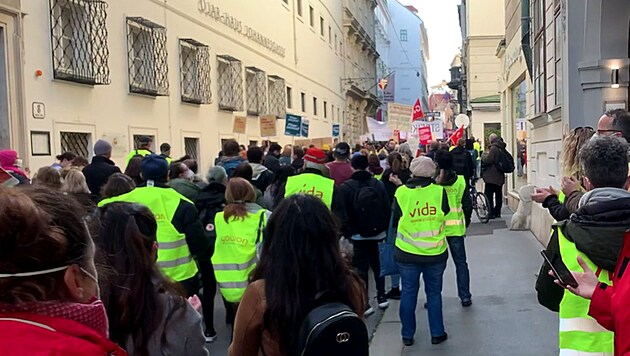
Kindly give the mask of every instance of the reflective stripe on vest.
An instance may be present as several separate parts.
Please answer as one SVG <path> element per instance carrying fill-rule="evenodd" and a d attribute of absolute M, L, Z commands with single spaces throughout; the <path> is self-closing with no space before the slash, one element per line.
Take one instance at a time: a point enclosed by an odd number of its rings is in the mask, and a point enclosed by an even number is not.
<path fill-rule="evenodd" d="M 565 289 L 563 298 L 560 304 L 559 341 L 560 355 L 581 355 L 585 353 L 594 353 L 598 355 L 614 353 L 614 334 L 599 325 L 596 320 L 588 315 L 590 301 L 574 295 Z M 560 227 L 554 226 L 558 231 L 558 236 L 561 258 L 569 270 L 577 272 L 583 272 L 577 261 L 577 255 L 582 257 L 592 270 L 597 271 L 598 267 L 584 254 L 577 249 L 574 243 L 565 238 Z M 608 271 L 602 270 L 598 277 L 600 282 L 610 283 L 610 277 Z M 583 352 L 581 353 L 569 353 L 571 352 Z"/>
<path fill-rule="evenodd" d="M 240 302 L 247 286 L 250 273 L 255 268 L 257 261 L 257 250 L 256 241 L 259 235 L 259 226 L 261 230 L 265 223 L 261 224 L 261 216 L 264 220 L 266 210 L 262 209 L 253 214 L 248 213 L 244 219 L 230 218 L 229 222 L 225 221 L 223 212 L 216 214 L 214 223 L 216 234 L 215 251 L 211 259 L 215 274 L 221 293 L 226 300 L 233 303 Z"/>
<path fill-rule="evenodd" d="M 566 199 L 566 198 L 565 194 L 561 191 L 558 195 L 558 199 L 561 204 L 564 204 Z"/>
<path fill-rule="evenodd" d="M 561 349 L 559 353 L 559 356 L 612 356 L 615 354 L 611 353 L 593 352 L 588 352 L 573 350 L 565 349 Z"/>
<path fill-rule="evenodd" d="M 158 257 L 157 265 L 165 275 L 176 281 L 182 281 L 194 277 L 198 271 L 197 266 L 191 254 L 184 234 L 177 231 L 172 222 L 173 217 L 182 199 L 191 202 L 171 188 L 147 187 L 139 187 L 126 194 L 108 199 L 99 202 L 99 207 L 115 202 L 125 202 L 141 204 L 147 206 L 156 218 L 157 226 Z"/>
<path fill-rule="evenodd" d="M 285 188 L 285 198 L 296 194 L 304 194 L 313 195 L 320 198 L 326 205 L 330 209 L 332 205 L 332 201 L 334 189 L 334 180 L 322 176 L 317 174 L 309 173 L 303 173 L 296 176 L 292 176 L 288 178 Z"/>
<path fill-rule="evenodd" d="M 446 236 L 466 236 L 466 231 L 465 218 L 462 206 L 462 199 L 466 191 L 466 186 L 465 177 L 458 175 L 457 180 L 450 186 L 443 186 L 447 194 L 450 208 L 450 212 L 446 215 L 445 230 Z"/>
<path fill-rule="evenodd" d="M 398 225 L 397 238 L 395 242 L 396 247 L 405 252 L 417 255 L 431 256 L 443 254 L 447 248 L 444 230 L 445 217 L 442 207 L 442 203 L 444 191 L 443 187 L 433 184 L 424 187 L 410 188 L 404 185 L 397 189 L 395 196 L 402 213 Z"/>

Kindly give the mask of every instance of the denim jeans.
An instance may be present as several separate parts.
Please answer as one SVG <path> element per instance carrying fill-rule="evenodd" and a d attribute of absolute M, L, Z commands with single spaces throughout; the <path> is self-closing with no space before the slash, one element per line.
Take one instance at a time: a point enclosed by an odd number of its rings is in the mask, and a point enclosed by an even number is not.
<path fill-rule="evenodd" d="M 400 275 L 396 274 L 398 275 L 394 275 L 390 276 L 391 280 L 391 287 L 394 288 L 399 288 L 400 286 Z"/>
<path fill-rule="evenodd" d="M 430 332 L 432 337 L 437 337 L 442 336 L 445 332 L 443 320 L 442 305 L 442 295 L 443 275 L 446 268 L 446 261 L 435 263 L 405 263 L 397 262 L 399 268 L 402 281 L 401 299 L 399 313 L 402 324 L 402 328 L 401 333 L 403 338 L 410 339 L 414 337 L 416 330 L 416 318 L 415 313 L 418 300 L 418 295 L 420 284 L 420 276 L 422 275 L 424 282 L 428 308 L 428 315 Z"/>
<path fill-rule="evenodd" d="M 470 280 L 469 271 L 466 259 L 465 241 L 465 237 L 447 237 L 447 239 L 451 255 L 455 264 L 457 281 L 458 295 L 461 300 L 471 299 L 470 286 Z"/>

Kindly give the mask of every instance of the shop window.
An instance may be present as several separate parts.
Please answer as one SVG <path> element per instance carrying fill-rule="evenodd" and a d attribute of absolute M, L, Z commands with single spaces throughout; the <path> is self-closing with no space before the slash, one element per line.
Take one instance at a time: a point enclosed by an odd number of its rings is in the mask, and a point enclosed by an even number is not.
<path fill-rule="evenodd" d="M 268 113 L 274 115 L 278 118 L 284 118 L 286 114 L 286 108 L 293 106 L 290 102 L 291 98 L 291 88 L 286 87 L 286 84 L 284 79 L 277 76 L 269 76 L 268 80 L 269 96 L 269 109 Z"/>
<path fill-rule="evenodd" d="M 180 59 L 181 91 L 182 101 L 197 104 L 210 104 L 211 100 L 210 54 L 208 46 L 191 39 L 180 39 Z"/>
<path fill-rule="evenodd" d="M 52 44 L 53 74 L 54 78 L 80 83 L 94 85 L 110 84 L 110 71 L 108 65 L 109 51 L 107 46 L 106 9 L 107 5 L 105 1 L 93 0 L 50 0 L 50 7 Z"/>
<path fill-rule="evenodd" d="M 165 96 L 169 94 L 168 70 L 166 43 L 166 29 L 159 25 L 141 17 L 127 17 L 127 24 L 129 87 L 130 92 L 154 96 Z"/>
<path fill-rule="evenodd" d="M 185 155 L 189 156 L 193 159 L 198 161 L 199 159 L 199 154 L 200 150 L 199 143 L 199 138 L 189 137 L 185 137 L 184 140 Z"/>
<path fill-rule="evenodd" d="M 527 142 L 528 138 L 527 121 L 527 86 L 524 80 L 520 84 L 512 89 L 512 102 L 514 106 L 512 109 L 512 117 L 514 118 L 513 127 L 514 146 L 512 150 L 515 163 L 516 170 L 513 175 L 514 190 L 518 190 L 523 186 L 527 184 L 527 169 L 528 161 Z"/>
<path fill-rule="evenodd" d="M 246 85 L 247 111 L 248 115 L 256 116 L 265 114 L 267 111 L 267 78 L 265 72 L 255 67 L 246 67 Z"/>
<path fill-rule="evenodd" d="M 91 138 L 91 134 L 87 133 L 75 132 L 60 132 L 60 136 L 61 150 L 63 152 L 71 151 L 84 158 L 88 158 L 90 153 L 89 150 Z"/>
<path fill-rule="evenodd" d="M 217 69 L 218 73 L 218 81 L 217 85 L 218 89 L 219 110 L 236 111 L 243 111 L 243 89 L 242 68 L 242 64 L 238 59 L 225 55 L 217 56 L 218 61 L 218 65 Z"/>

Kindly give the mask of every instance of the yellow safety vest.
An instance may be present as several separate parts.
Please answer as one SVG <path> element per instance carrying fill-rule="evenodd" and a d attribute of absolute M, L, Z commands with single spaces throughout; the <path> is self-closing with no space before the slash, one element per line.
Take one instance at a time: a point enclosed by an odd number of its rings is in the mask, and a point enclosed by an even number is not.
<path fill-rule="evenodd" d="M 473 149 L 477 151 L 477 160 L 481 160 L 481 145 L 480 143 L 475 141 L 473 144 Z"/>
<path fill-rule="evenodd" d="M 216 238 L 214 254 L 211 259 L 215 273 L 216 279 L 223 297 L 229 302 L 234 303 L 240 302 L 247 286 L 250 273 L 255 268 L 257 261 L 257 238 L 262 239 L 262 231 L 266 210 L 262 209 L 254 214 L 248 214 L 244 219 L 230 218 L 229 222 L 225 221 L 223 212 L 216 214 L 215 219 Z"/>
<path fill-rule="evenodd" d="M 444 188 L 435 184 L 431 184 L 425 187 L 410 188 L 403 185 L 396 190 L 395 197 L 401 210 L 402 214 L 398 224 L 397 237 L 395 243 L 396 247 L 405 252 L 417 255 L 430 256 L 440 255 L 445 252 L 447 248 L 445 230 L 445 216 L 442 207 Z"/>
<path fill-rule="evenodd" d="M 321 199 L 329 209 L 331 208 L 334 189 L 334 180 L 322 176 L 317 174 L 309 173 L 303 173 L 299 175 L 289 177 L 285 187 L 285 198 L 297 194 L 304 194 L 313 195 Z"/>
<path fill-rule="evenodd" d="M 576 296 L 565 289 L 563 298 L 560 304 L 559 341 L 560 355 L 581 355 L 580 352 L 596 355 L 614 355 L 614 334 L 603 327 L 594 319 L 588 315 L 590 304 L 589 300 Z M 583 272 L 577 261 L 577 255 L 581 256 L 593 271 L 598 271 L 598 267 L 584 254 L 577 249 L 574 243 L 565 238 L 558 226 L 553 227 L 558 230 L 558 239 L 562 260 L 571 272 Z M 597 279 L 601 282 L 611 283 L 609 271 L 602 270 Z"/>
<path fill-rule="evenodd" d="M 171 188 L 145 187 L 136 188 L 130 192 L 123 195 L 103 200 L 97 205 L 101 207 L 114 202 L 123 202 L 136 203 L 144 205 L 153 213 L 157 222 L 157 232 L 158 252 L 157 265 L 165 275 L 178 282 L 192 278 L 197 275 L 198 270 L 195 262 L 191 254 L 184 234 L 179 232 L 172 224 L 172 220 L 181 200 L 190 201 Z"/>
<path fill-rule="evenodd" d="M 459 175 L 456 182 L 450 186 L 443 186 L 447 194 L 450 208 L 450 212 L 446 215 L 445 228 L 445 236 L 466 236 L 466 229 L 465 218 L 462 205 L 462 199 L 466 191 L 466 183 L 463 176 Z"/>
<path fill-rule="evenodd" d="M 379 174 L 374 174 L 374 178 L 377 180 L 381 180 L 383 175 L 383 173 Z"/>
<path fill-rule="evenodd" d="M 132 150 L 128 155 L 126 159 L 126 165 L 124 166 L 128 166 L 129 163 L 132 158 L 137 155 L 144 157 L 148 155 L 152 154 L 152 152 L 148 150 L 144 149 L 135 149 L 137 150 Z"/>

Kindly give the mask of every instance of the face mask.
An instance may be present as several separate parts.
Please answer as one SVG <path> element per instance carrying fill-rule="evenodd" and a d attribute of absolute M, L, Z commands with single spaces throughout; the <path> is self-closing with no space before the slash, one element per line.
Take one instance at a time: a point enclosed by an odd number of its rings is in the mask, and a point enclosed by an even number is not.
<path fill-rule="evenodd" d="M 193 179 L 195 175 L 193 171 L 192 170 L 188 170 L 186 173 L 185 177 L 190 180 L 192 181 L 192 179 Z"/>
<path fill-rule="evenodd" d="M 45 270 L 27 272 L 10 274 L 0 274 L 0 278 L 25 277 L 35 276 L 53 273 L 64 270 L 68 269 L 71 265 Z M 97 277 L 82 267 L 79 267 L 82 272 L 95 283 L 96 287 L 96 295 L 92 298 L 99 299 L 100 297 L 100 291 Z"/>

